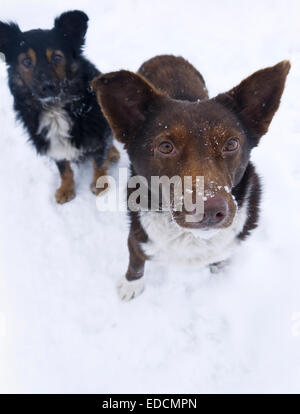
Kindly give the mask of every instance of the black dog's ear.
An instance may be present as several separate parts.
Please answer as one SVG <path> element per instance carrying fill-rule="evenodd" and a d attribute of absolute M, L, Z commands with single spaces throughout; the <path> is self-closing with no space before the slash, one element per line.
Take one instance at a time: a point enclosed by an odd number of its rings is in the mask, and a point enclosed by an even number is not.
<path fill-rule="evenodd" d="M 286 78 L 289 72 L 291 66 L 289 61 L 282 61 L 276 65 L 256 72 L 244 80 L 236 87 L 231 90 L 227 93 L 217 96 L 215 100 L 221 103 L 236 113 L 244 125 L 254 138 L 254 146 L 258 143 L 259 138 L 267 132 L 273 117 L 279 106 L 281 97 L 284 89 Z"/>
<path fill-rule="evenodd" d="M 17 42 L 21 35 L 21 30 L 20 30 L 18 25 L 14 23 L 6 23 L 0 22 L 0 52 L 4 54 L 6 56 L 6 60 L 9 61 L 9 60 L 11 49 Z"/>
<path fill-rule="evenodd" d="M 154 86 L 141 76 L 137 74 L 123 70 L 118 72 L 114 72 L 100 76 L 92 81 L 91 85 L 97 96 L 99 104 L 117 139 L 123 143 L 128 144 L 131 137 L 135 134 L 146 119 L 148 115 L 158 102 L 164 95 L 154 88 Z"/>
<path fill-rule="evenodd" d="M 85 35 L 87 30 L 89 17 L 83 12 L 76 10 L 72 11 L 66 12 L 61 15 L 55 19 L 54 27 L 62 34 L 64 38 L 74 45 L 74 49 L 80 49 L 84 45 Z"/>

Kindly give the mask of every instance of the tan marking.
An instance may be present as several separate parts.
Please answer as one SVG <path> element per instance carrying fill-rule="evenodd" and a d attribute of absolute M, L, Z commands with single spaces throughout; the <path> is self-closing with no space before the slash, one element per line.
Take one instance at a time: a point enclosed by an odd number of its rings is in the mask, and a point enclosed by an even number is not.
<path fill-rule="evenodd" d="M 95 160 L 93 160 L 93 180 L 91 186 L 91 190 L 95 195 L 99 195 L 100 193 L 101 192 L 107 189 L 107 186 L 103 188 L 97 188 L 97 180 L 101 177 L 107 175 L 108 170 L 111 162 L 116 162 L 119 160 L 120 156 L 119 151 L 113 146 L 112 146 L 108 153 L 106 160 L 104 162 L 101 167 L 97 167 Z"/>
<path fill-rule="evenodd" d="M 37 61 L 37 57 L 35 51 L 31 48 L 30 48 L 27 53 L 28 55 L 31 59 L 34 65 L 36 65 Z"/>
<path fill-rule="evenodd" d="M 52 59 L 53 49 L 48 48 L 47 50 L 46 48 L 46 57 L 49 63 L 50 63 Z"/>
<path fill-rule="evenodd" d="M 56 66 L 56 70 L 55 68 L 58 78 L 61 80 L 65 78 L 66 76 L 66 60 L 64 54 L 60 50 L 56 50 L 55 49 L 54 54 L 57 54 L 63 57 L 63 58 L 59 64 L 57 65 Z"/>
<path fill-rule="evenodd" d="M 57 76 L 60 80 L 64 79 L 66 76 L 66 72 L 65 70 L 66 66 L 66 62 L 65 57 L 62 51 L 60 50 L 54 50 L 50 48 L 49 47 L 46 51 L 46 57 L 49 63 L 51 63 L 54 55 L 59 55 L 63 58 L 60 63 L 56 64 L 54 64 L 55 71 Z"/>
<path fill-rule="evenodd" d="M 112 146 L 108 154 L 108 158 L 110 162 L 114 163 L 118 161 L 120 158 L 120 154 L 116 147 L 114 146 Z"/>
<path fill-rule="evenodd" d="M 56 198 L 57 203 L 62 204 L 63 204 L 74 199 L 75 195 L 75 190 L 74 175 L 69 162 L 66 162 L 65 166 L 65 170 L 61 176 L 61 185 L 56 192 L 55 196 Z"/>
<path fill-rule="evenodd" d="M 36 64 L 37 63 L 37 59 L 35 51 L 31 48 L 25 53 L 21 53 L 18 57 L 18 69 L 20 80 L 19 78 L 18 83 L 21 87 L 21 82 L 23 81 L 27 86 L 32 87 L 33 79 L 33 68 Z M 26 68 L 22 63 L 22 61 L 27 58 L 29 58 L 32 60 L 33 64 L 30 68 Z"/>

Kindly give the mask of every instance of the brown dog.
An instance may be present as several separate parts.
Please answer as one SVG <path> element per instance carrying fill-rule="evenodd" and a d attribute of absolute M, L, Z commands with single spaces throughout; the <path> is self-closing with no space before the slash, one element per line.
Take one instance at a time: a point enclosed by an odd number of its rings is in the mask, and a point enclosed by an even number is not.
<path fill-rule="evenodd" d="M 130 262 L 126 276 L 119 285 L 120 297 L 128 300 L 142 292 L 144 284 L 143 279 L 145 260 L 152 259 L 192 263 L 198 266 L 210 266 L 212 271 L 218 269 L 231 255 L 238 242 L 244 239 L 257 225 L 260 196 L 260 183 L 253 166 L 249 161 L 251 151 L 266 132 L 279 105 L 291 63 L 284 61 L 272 67 L 258 71 L 228 92 L 209 100 L 203 77 L 195 68 L 182 58 L 170 56 L 158 56 L 143 64 L 138 74 L 121 71 L 100 76 L 92 83 L 101 108 L 117 139 L 124 143 L 130 157 L 132 176 L 144 176 L 149 184 L 152 176 L 192 177 L 192 191 L 196 191 L 196 177 L 204 176 L 204 214 L 197 220 L 187 222 L 187 210 L 177 211 L 174 207 L 167 211 L 150 211 L 130 212 L 131 224 L 129 239 Z"/>

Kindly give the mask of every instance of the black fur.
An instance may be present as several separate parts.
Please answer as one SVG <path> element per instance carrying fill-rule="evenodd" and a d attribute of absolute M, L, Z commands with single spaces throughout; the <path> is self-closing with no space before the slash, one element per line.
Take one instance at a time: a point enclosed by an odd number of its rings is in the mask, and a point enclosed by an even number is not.
<path fill-rule="evenodd" d="M 101 166 L 112 143 L 110 129 L 100 110 L 94 93 L 88 84 L 101 72 L 83 56 L 82 51 L 87 27 L 88 17 L 81 11 L 71 11 L 63 14 L 55 20 L 53 30 L 31 30 L 23 33 L 15 23 L 0 23 L 0 52 L 5 54 L 8 68 L 9 86 L 14 99 L 14 106 L 17 116 L 21 120 L 28 132 L 31 140 L 39 154 L 46 154 L 50 144 L 47 138 L 47 131 L 44 130 L 37 134 L 42 111 L 54 105 L 60 104 L 72 121 L 71 142 L 74 147 L 81 149 L 82 155 L 94 155 L 97 165 Z M 35 52 L 37 59 L 30 85 L 23 81 L 20 69 L 20 55 L 31 49 Z M 63 51 L 65 59 L 65 76 L 61 79 L 57 79 L 51 62 L 46 60 L 46 49 Z M 50 90 L 50 96 L 45 96 L 41 90 L 43 82 L 53 82 L 53 90 Z"/>
<path fill-rule="evenodd" d="M 239 184 L 233 188 L 232 192 L 238 204 L 238 207 L 241 208 L 245 202 L 248 202 L 247 219 L 243 229 L 241 233 L 237 236 L 239 240 L 244 240 L 248 235 L 249 237 L 251 231 L 255 229 L 258 225 L 260 206 L 261 196 L 262 190 L 260 180 L 258 176 L 252 163 L 250 162 L 248 165 L 243 177 Z"/>

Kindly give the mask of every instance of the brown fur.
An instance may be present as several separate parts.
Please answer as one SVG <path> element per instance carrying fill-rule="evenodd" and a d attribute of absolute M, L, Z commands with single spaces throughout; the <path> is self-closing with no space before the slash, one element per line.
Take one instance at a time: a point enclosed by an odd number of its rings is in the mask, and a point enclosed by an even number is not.
<path fill-rule="evenodd" d="M 53 56 L 57 54 L 58 55 L 62 56 L 62 58 L 61 62 L 55 65 L 55 71 L 58 78 L 59 79 L 61 80 L 65 78 L 66 76 L 66 62 L 65 57 L 62 51 L 58 50 L 48 49 L 46 51 L 46 57 L 49 63 L 52 62 Z"/>
<path fill-rule="evenodd" d="M 69 162 L 65 162 L 64 167 L 64 169 L 61 174 L 61 185 L 56 192 L 56 195 L 55 195 L 57 203 L 62 204 L 63 204 L 72 200 L 75 196 L 75 190 L 74 175 L 71 167 Z"/>
<path fill-rule="evenodd" d="M 31 86 L 34 81 L 34 70 L 37 64 L 37 55 L 35 51 L 31 48 L 25 53 L 21 53 L 18 60 L 19 62 L 19 75 L 23 81 L 27 86 Z M 54 69 L 57 79 L 61 80 L 66 77 L 66 61 L 63 52 L 59 50 L 55 50 L 48 48 L 45 53 L 45 56 L 48 62 L 51 63 L 54 55 L 58 54 L 63 57 L 60 63 L 55 64 Z M 28 57 L 31 59 L 33 64 L 30 68 L 26 68 L 22 63 L 23 60 Z"/>
<path fill-rule="evenodd" d="M 32 60 L 35 65 L 37 63 L 37 59 L 35 51 L 31 48 L 28 51 L 28 55 Z"/>
<path fill-rule="evenodd" d="M 109 167 L 111 162 L 114 163 L 118 161 L 120 157 L 119 151 L 114 147 L 116 146 L 112 146 L 109 151 L 106 159 L 102 165 L 101 167 L 98 167 L 94 159 L 93 162 L 93 180 L 91 186 L 91 191 L 96 195 L 98 195 L 103 191 L 107 189 L 107 187 L 101 188 L 97 188 L 97 181 L 100 177 L 105 176 L 107 175 Z"/>
<path fill-rule="evenodd" d="M 34 65 L 35 65 L 37 61 L 37 57 L 35 51 L 31 48 L 29 49 L 28 49 L 27 53 L 21 53 L 18 58 L 19 65 L 18 66 L 18 73 L 19 77 L 18 79 L 21 83 L 22 85 L 22 80 L 27 86 L 31 86 L 33 82 L 33 73 L 32 68 L 26 68 L 22 63 L 23 60 L 29 57 L 32 61 Z"/>
<path fill-rule="evenodd" d="M 267 132 L 273 117 L 279 106 L 281 96 L 285 86 L 285 82 L 291 66 L 289 61 L 283 61 L 274 66 L 260 70 L 255 73 L 244 80 L 236 87 L 227 92 L 216 97 L 216 101 L 221 103 L 231 110 L 237 113 L 243 124 L 246 128 L 253 136 L 257 144 L 260 137 Z"/>
<path fill-rule="evenodd" d="M 150 183 L 153 176 L 192 176 L 194 185 L 196 176 L 205 176 L 205 194 L 209 200 L 217 196 L 228 203 L 229 212 L 217 228 L 225 228 L 231 225 L 236 212 L 233 194 L 240 208 L 243 204 L 247 194 L 249 198 L 248 218 L 242 233 L 236 236 L 243 240 L 257 224 L 260 189 L 259 180 L 249 160 L 251 149 L 257 145 L 261 136 L 267 132 L 270 123 L 278 107 L 290 66 L 289 61 L 284 61 L 272 67 L 261 70 L 253 74 L 228 92 L 209 100 L 202 75 L 184 59 L 171 56 L 158 56 L 143 64 L 138 74 L 126 71 L 121 71 L 103 75 L 93 81 L 93 87 L 97 94 L 99 103 L 117 139 L 125 144 L 131 163 L 132 175 L 142 175 Z M 142 277 L 144 261 L 148 258 L 143 256 L 141 244 L 148 239 L 141 226 L 137 213 L 130 212 L 131 224 L 129 239 L 130 262 L 126 279 L 131 280 Z M 194 227 L 185 221 L 186 211 L 179 213 L 173 212 L 174 219 L 181 227 Z M 166 142 L 173 147 L 172 153 L 162 154 L 159 147 Z M 239 143 L 236 151 L 226 151 L 228 143 L 232 139 Z"/>
<path fill-rule="evenodd" d="M 140 226 L 139 221 L 136 221 L 136 226 L 132 226 L 131 229 L 132 229 L 129 235 L 128 241 L 129 257 L 129 263 L 126 275 L 127 280 L 131 281 L 136 280 L 143 276 L 144 272 L 145 261 L 148 259 L 143 252 L 141 248 L 141 243 L 146 242 L 148 238 L 142 227 Z M 139 229 L 141 234 L 137 235 Z"/>
<path fill-rule="evenodd" d="M 108 154 L 108 158 L 110 162 L 115 163 L 120 159 L 120 154 L 116 147 L 113 145 L 110 149 Z"/>
<path fill-rule="evenodd" d="M 46 57 L 49 63 L 50 63 L 52 59 L 53 49 L 46 49 Z"/>
<path fill-rule="evenodd" d="M 208 98 L 208 94 L 203 77 L 191 64 L 181 57 L 167 56 L 160 56 L 162 57 L 152 59 L 144 63 L 139 70 L 139 73 L 149 81 L 154 84 L 159 91 L 165 92 L 172 98 L 178 100 L 183 100 L 196 101 Z"/>
<path fill-rule="evenodd" d="M 221 227 L 230 227 L 236 211 L 236 207 L 230 193 L 231 189 L 239 183 L 248 165 L 250 149 L 257 144 L 257 137 L 265 133 L 274 114 L 278 108 L 286 77 L 290 67 L 289 62 L 282 62 L 275 66 L 255 73 L 229 92 L 208 101 L 202 76 L 187 62 L 181 58 L 161 56 L 144 63 L 139 72 L 147 75 L 148 79 L 127 71 L 122 71 L 101 76 L 93 84 L 103 111 L 118 139 L 126 144 L 129 153 L 129 157 L 134 160 L 134 172 L 147 178 L 150 183 L 151 175 L 166 175 L 170 177 L 178 175 L 182 178 L 187 175 L 192 176 L 194 183 L 197 176 L 205 176 L 205 193 L 219 195 L 226 199 L 229 206 L 229 212 Z M 176 147 L 176 154 L 171 157 L 162 155 L 157 149 L 159 142 L 169 141 Z M 233 153 L 226 153 L 221 150 L 232 137 L 240 141 L 240 150 Z M 174 215 L 180 225 L 188 226 L 185 222 L 185 212 Z M 182 95 L 180 100 L 172 99 L 168 93 L 178 97 L 179 91 L 186 91 L 186 95 Z M 234 107 L 228 107 L 228 101 L 236 103 Z M 197 97 L 202 93 L 203 100 L 199 103 Z M 140 145 L 141 138 L 144 144 Z"/>
<path fill-rule="evenodd" d="M 139 216 L 138 212 L 130 212 L 131 223 L 129 236 L 128 239 L 129 259 L 129 263 L 126 275 L 127 280 L 131 281 L 138 279 L 143 275 L 144 271 L 145 261 L 149 259 L 144 253 L 141 247 L 142 244 L 148 242 L 148 236 L 143 228 L 140 223 Z M 128 197 L 135 190 L 128 188 L 128 189 Z"/>

